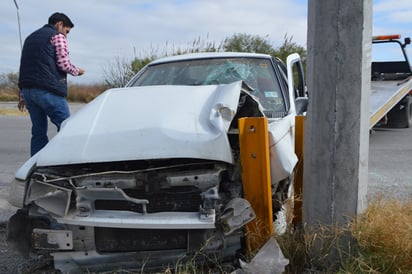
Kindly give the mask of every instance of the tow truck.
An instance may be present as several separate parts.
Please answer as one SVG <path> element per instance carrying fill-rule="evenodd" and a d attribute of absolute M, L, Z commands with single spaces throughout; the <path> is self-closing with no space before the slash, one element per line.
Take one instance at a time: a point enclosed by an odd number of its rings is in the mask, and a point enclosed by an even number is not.
<path fill-rule="evenodd" d="M 372 39 L 372 58 L 372 68 L 371 66 L 372 77 L 370 103 L 370 122 L 369 124 L 370 130 L 376 126 L 380 126 L 396 128 L 410 128 L 412 125 L 412 107 L 411 109 L 412 100 L 411 96 L 412 92 L 412 76 L 411 66 L 405 48 L 412 42 L 409 37 L 405 38 L 403 42 L 400 40 L 401 35 L 395 35 L 374 36 Z M 379 49 L 384 48 L 383 57 L 378 57 Z M 396 53 L 396 56 L 388 58 L 388 53 Z"/>
<path fill-rule="evenodd" d="M 298 160 L 295 150 L 295 118 L 305 113 L 308 101 L 304 83 L 303 68 L 298 54 L 289 55 L 285 66 L 281 60 L 265 54 L 217 52 L 190 54 L 163 58 L 152 62 L 144 68 L 123 88 L 109 89 L 66 120 L 59 133 L 40 151 L 26 162 L 16 173 L 9 196 L 9 203 L 20 209 L 9 219 L 7 233 L 8 243 L 28 257 L 48 259 L 52 267 L 66 273 L 72 273 L 132 269 L 145 273 L 158 268 L 176 267 L 188 261 L 207 266 L 218 263 L 249 269 L 253 267 L 258 274 L 262 268 L 278 267 L 273 262 L 276 246 L 272 236 L 284 227 L 287 201 L 292 198 L 293 177 Z M 250 259 L 257 250 L 266 250 L 266 255 L 261 253 Z"/>

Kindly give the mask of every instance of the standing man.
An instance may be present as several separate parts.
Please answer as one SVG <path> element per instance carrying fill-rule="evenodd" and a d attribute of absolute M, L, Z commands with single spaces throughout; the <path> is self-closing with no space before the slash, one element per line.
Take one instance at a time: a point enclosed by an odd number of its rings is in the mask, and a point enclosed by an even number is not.
<path fill-rule="evenodd" d="M 23 46 L 20 64 L 19 79 L 19 87 L 21 91 L 18 107 L 22 112 L 26 106 L 30 115 L 32 126 L 31 149 L 31 157 L 45 146 L 48 142 L 47 130 L 48 126 L 47 116 L 49 117 L 52 123 L 56 125 L 58 132 L 60 129 L 61 123 L 70 116 L 70 112 L 66 98 L 68 93 L 67 82 L 67 73 L 76 76 L 84 74 L 84 70 L 73 65 L 70 61 L 66 37 L 74 25 L 70 19 L 63 13 L 54 13 L 48 18 L 48 23 L 28 36 L 25 41 Z"/>

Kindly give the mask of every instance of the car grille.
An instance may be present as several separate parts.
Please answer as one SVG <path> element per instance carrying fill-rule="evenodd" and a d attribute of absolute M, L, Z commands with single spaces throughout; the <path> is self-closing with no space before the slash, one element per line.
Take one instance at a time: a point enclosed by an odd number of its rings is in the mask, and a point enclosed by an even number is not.
<path fill-rule="evenodd" d="M 147 213 L 168 212 L 197 212 L 201 203 L 200 189 L 193 187 L 179 187 L 177 188 L 169 189 L 165 191 L 153 192 L 148 193 L 137 190 L 125 190 L 125 192 L 128 196 L 139 199 L 145 199 L 149 201 L 147 208 Z M 143 213 L 143 209 L 142 205 L 133 203 L 129 201 L 109 200 L 95 200 L 95 210 L 118 210 L 131 211 L 139 213 Z"/>
<path fill-rule="evenodd" d="M 199 247 L 203 241 L 204 230 L 176 230 L 154 229 L 129 229 L 107 228 L 95 227 L 95 240 L 96 250 L 101 253 L 108 252 L 156 251 L 157 250 L 171 250 L 182 249 L 188 251 Z"/>

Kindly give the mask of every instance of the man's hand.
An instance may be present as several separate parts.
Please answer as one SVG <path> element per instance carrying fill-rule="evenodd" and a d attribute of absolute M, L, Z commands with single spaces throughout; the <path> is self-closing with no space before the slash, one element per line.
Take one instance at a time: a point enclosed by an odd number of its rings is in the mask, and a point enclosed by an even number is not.
<path fill-rule="evenodd" d="M 85 69 L 79 68 L 79 75 L 78 73 L 79 76 L 84 74 L 85 71 L 83 70 Z"/>
<path fill-rule="evenodd" d="M 19 100 L 18 105 L 18 109 L 22 112 L 24 112 L 26 109 L 24 100 Z"/>

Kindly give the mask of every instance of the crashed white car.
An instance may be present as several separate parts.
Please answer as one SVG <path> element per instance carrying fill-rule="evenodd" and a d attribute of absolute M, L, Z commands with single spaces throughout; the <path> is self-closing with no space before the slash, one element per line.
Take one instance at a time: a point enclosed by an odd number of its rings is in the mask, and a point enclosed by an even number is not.
<path fill-rule="evenodd" d="M 296 85 L 288 75 L 292 75 L 292 64 L 300 64 L 299 55 L 293 54 L 289 59 L 287 67 L 279 60 L 268 55 L 245 53 L 220 53 L 191 54 L 164 58 L 150 63 L 131 80 L 126 87 L 107 90 L 68 119 L 60 131 L 45 148 L 28 160 L 17 172 L 11 188 L 9 203 L 20 208 L 8 222 L 8 242 L 27 255 L 51 258 L 54 267 L 65 273 L 106 270 L 122 268 L 147 269 L 163 267 L 192 258 L 194 254 L 205 254 L 198 261 L 214 258 L 221 262 L 234 262 L 245 254 L 244 225 L 253 218 L 253 209 L 243 195 L 237 120 L 242 117 L 267 117 L 269 130 L 273 215 L 280 211 L 287 196 L 297 158 L 294 152 L 294 120 L 296 115 L 305 111 L 306 100 L 303 85 Z M 233 219 L 242 214 L 240 223 Z"/>

